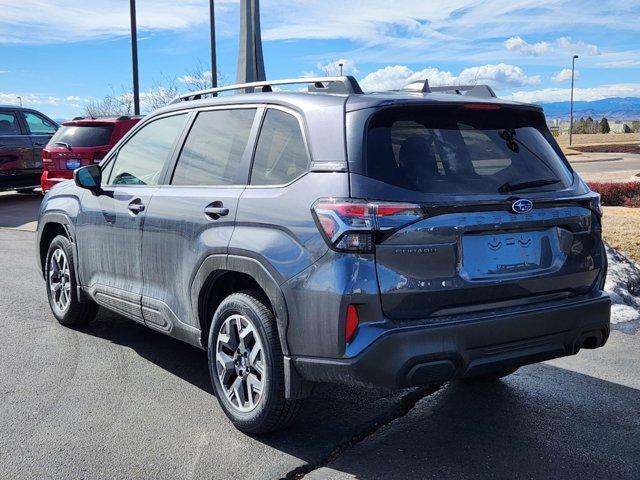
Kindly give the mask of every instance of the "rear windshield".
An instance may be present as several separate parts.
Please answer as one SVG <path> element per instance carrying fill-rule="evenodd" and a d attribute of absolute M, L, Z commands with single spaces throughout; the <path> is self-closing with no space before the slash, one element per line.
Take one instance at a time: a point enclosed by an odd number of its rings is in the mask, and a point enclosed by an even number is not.
<path fill-rule="evenodd" d="M 445 108 L 403 107 L 384 110 L 374 115 L 369 123 L 366 141 L 365 175 L 408 190 L 426 193 L 457 194 L 477 194 L 556 190 L 571 186 L 572 175 L 560 157 L 549 143 L 542 115 L 534 111 L 503 108 L 492 110 L 477 110 L 455 106 Z"/>
<path fill-rule="evenodd" d="M 56 142 L 63 142 L 67 144 L 71 147 L 88 147 L 108 145 L 110 142 L 113 126 L 61 126 L 51 139 L 48 145 L 52 145 Z"/>

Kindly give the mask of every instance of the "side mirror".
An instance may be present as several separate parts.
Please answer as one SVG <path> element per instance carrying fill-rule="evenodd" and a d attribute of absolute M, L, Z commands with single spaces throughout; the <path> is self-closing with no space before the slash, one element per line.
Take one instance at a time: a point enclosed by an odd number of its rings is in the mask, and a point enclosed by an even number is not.
<path fill-rule="evenodd" d="M 92 191 L 98 194 L 101 190 L 101 181 L 102 179 L 101 170 L 98 165 L 89 165 L 75 170 L 73 175 L 75 183 L 78 186 Z"/>

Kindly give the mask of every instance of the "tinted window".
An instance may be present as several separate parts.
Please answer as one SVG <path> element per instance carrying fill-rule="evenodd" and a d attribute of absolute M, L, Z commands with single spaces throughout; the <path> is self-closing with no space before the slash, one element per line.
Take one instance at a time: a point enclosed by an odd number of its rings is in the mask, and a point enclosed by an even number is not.
<path fill-rule="evenodd" d="M 0 135 L 14 135 L 21 134 L 20 128 L 15 114 L 11 112 L 0 112 Z"/>
<path fill-rule="evenodd" d="M 55 133 L 57 129 L 55 125 L 43 117 L 34 113 L 28 112 L 24 112 L 25 118 L 30 130 L 31 134 L 44 134 L 46 135 Z"/>
<path fill-rule="evenodd" d="M 168 160 L 172 153 L 174 143 L 184 127 L 186 120 L 186 114 L 181 114 L 156 120 L 144 126 L 131 137 L 119 150 L 110 174 L 109 184 L 115 185 L 122 184 L 145 185 L 154 185 L 158 184 L 160 174 L 166 161 Z"/>
<path fill-rule="evenodd" d="M 407 189 L 424 193 L 461 194 L 509 193 L 507 189 L 524 182 L 544 180 L 546 184 L 517 191 L 554 190 L 565 188 L 571 184 L 572 176 L 563 161 L 550 144 L 542 115 L 534 111 L 503 108 L 496 110 L 474 110 L 462 108 L 404 108 L 387 109 L 371 118 L 367 135 L 365 174 L 376 179 Z"/>
<path fill-rule="evenodd" d="M 113 126 L 64 126 L 63 124 L 50 141 L 49 144 L 52 145 L 56 142 L 63 142 L 72 147 L 88 147 L 108 145 L 110 142 Z"/>
<path fill-rule="evenodd" d="M 238 179 L 242 157 L 246 147 L 255 114 L 256 109 L 234 109 L 232 110 L 218 110 L 199 113 L 189 133 L 178 160 L 171 184 L 176 185 L 224 185 L 245 183 L 247 179 Z"/>
<path fill-rule="evenodd" d="M 285 184 L 293 180 L 305 172 L 308 167 L 309 159 L 298 120 L 292 115 L 276 109 L 268 109 L 261 130 L 255 154 L 251 177 L 251 184 L 258 185 L 274 185 Z"/>

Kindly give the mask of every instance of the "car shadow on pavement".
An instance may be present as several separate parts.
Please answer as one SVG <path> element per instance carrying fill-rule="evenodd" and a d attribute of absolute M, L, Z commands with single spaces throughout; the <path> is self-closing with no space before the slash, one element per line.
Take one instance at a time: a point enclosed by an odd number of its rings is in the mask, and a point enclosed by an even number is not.
<path fill-rule="evenodd" d="M 576 479 L 581 478 L 640 479 L 640 390 L 545 364 L 524 367 L 515 374 L 500 381 L 486 384 L 467 384 L 455 382 L 419 402 L 409 413 L 339 456 L 325 468 L 314 472 L 307 478 L 404 479 L 436 478 L 440 479 L 533 478 Z"/>
<path fill-rule="evenodd" d="M 0 228 L 11 228 L 24 227 L 29 230 L 34 230 L 37 219 L 40 204 L 42 200 L 42 195 L 38 192 L 27 194 L 23 193 L 3 192 L 0 196 Z"/>
<path fill-rule="evenodd" d="M 415 391 L 392 393 L 370 389 L 335 386 L 318 386 L 314 396 L 306 401 L 297 422 L 286 431 L 257 437 L 252 439 L 299 459 L 302 465 L 289 474 L 308 473 L 308 478 L 411 479 L 436 478 L 589 478 L 640 478 L 640 390 L 545 364 L 527 366 L 502 381 L 485 384 L 450 383 L 407 408 L 407 395 L 415 395 Z M 103 310 L 96 321 L 81 331 L 133 349 L 142 357 L 212 395 L 205 352 Z"/>

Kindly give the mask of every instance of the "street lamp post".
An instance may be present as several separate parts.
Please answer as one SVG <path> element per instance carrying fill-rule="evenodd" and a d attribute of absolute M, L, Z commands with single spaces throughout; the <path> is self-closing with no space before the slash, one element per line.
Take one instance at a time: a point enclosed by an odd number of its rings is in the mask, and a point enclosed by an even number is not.
<path fill-rule="evenodd" d="M 343 63 L 339 63 L 340 72 L 340 76 L 343 76 Z"/>
<path fill-rule="evenodd" d="M 216 52 L 215 29 L 215 21 L 214 0 L 210 0 L 210 26 L 211 60 L 211 80 L 212 88 L 217 88 L 217 65 Z"/>
<path fill-rule="evenodd" d="M 577 55 L 573 55 L 572 60 L 572 67 L 571 88 L 570 111 L 570 117 L 569 146 L 573 145 L 572 144 L 573 120 L 573 110 L 574 88 L 574 84 L 575 64 L 575 60 L 580 57 Z"/>
<path fill-rule="evenodd" d="M 22 101 L 22 97 L 21 96 L 17 96 L 18 101 L 19 99 L 19 104 L 21 108 L 23 105 Z"/>
<path fill-rule="evenodd" d="M 133 82 L 134 115 L 140 115 L 140 110 L 139 86 L 138 77 L 138 66 L 137 43 L 136 7 L 135 0 L 130 0 L 131 35 L 132 51 L 132 60 Z"/>

